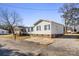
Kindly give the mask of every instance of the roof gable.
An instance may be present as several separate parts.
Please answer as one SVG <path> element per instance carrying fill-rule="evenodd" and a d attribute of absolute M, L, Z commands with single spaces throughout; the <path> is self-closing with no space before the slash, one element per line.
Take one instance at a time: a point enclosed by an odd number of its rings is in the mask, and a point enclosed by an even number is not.
<path fill-rule="evenodd" d="M 62 24 L 57 23 L 53 21 L 47 20 L 43 20 L 41 19 L 35 23 L 34 22 L 34 26 L 35 26 L 41 22 L 43 21 L 51 23 L 56 23 L 54 24 L 62 25 Z M 65 25 L 63 25 L 63 26 L 64 26 Z"/>
<path fill-rule="evenodd" d="M 52 23 L 50 22 L 52 21 L 44 20 L 40 19 L 40 20 L 33 24 L 36 25 L 43 21 L 48 22 Z"/>

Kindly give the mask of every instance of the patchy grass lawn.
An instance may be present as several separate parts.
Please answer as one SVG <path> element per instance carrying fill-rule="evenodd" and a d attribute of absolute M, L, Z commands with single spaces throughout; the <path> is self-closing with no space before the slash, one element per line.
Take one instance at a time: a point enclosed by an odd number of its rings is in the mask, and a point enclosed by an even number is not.
<path fill-rule="evenodd" d="M 46 45 L 44 44 L 48 45 L 53 43 L 54 41 L 54 39 L 53 38 L 49 38 L 37 37 L 30 37 L 30 40 L 29 38 L 25 40 L 28 41 L 37 42 L 38 43 L 43 44 Z"/>
<path fill-rule="evenodd" d="M 13 35 L 11 34 L 9 35 L 0 35 L 0 38 L 12 39 L 14 39 Z M 30 36 L 20 36 L 16 35 L 16 39 L 19 40 L 30 38 Z"/>
<path fill-rule="evenodd" d="M 51 38 L 49 38 L 37 37 L 25 36 L 20 36 L 16 35 L 16 40 L 23 40 L 27 41 L 34 42 L 42 44 L 51 44 L 55 41 Z M 13 35 L 11 34 L 9 35 L 0 35 L 0 38 L 3 39 L 14 39 Z"/>
<path fill-rule="evenodd" d="M 11 34 L 9 35 L 0 35 L 0 38 L 12 39 L 13 39 L 13 35 Z"/>
<path fill-rule="evenodd" d="M 79 39 L 79 34 L 64 34 L 63 38 L 68 38 Z"/>

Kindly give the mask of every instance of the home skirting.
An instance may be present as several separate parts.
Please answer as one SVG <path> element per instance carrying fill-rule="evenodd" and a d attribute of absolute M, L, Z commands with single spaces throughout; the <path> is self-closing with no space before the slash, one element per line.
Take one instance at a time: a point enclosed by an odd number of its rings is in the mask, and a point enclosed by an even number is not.
<path fill-rule="evenodd" d="M 30 36 L 35 37 L 40 37 L 51 38 L 61 37 L 63 34 L 30 34 Z"/>

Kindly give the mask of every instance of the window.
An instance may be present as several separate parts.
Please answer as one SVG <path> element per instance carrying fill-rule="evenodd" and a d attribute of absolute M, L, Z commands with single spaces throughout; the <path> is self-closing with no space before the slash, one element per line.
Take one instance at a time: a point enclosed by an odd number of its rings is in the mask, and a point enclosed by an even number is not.
<path fill-rule="evenodd" d="M 37 32 L 39 30 L 41 30 L 41 26 L 37 26 L 36 28 Z"/>
<path fill-rule="evenodd" d="M 50 30 L 50 23 L 48 26 L 48 30 Z"/>
<path fill-rule="evenodd" d="M 44 25 L 44 30 L 50 30 L 50 24 L 48 25 Z"/>
<path fill-rule="evenodd" d="M 4 34 L 4 31 L 2 31 L 2 34 Z"/>
<path fill-rule="evenodd" d="M 30 32 L 30 28 L 28 28 L 28 32 Z"/>
<path fill-rule="evenodd" d="M 44 25 L 44 30 L 47 30 L 47 25 Z"/>
<path fill-rule="evenodd" d="M 33 27 L 29 27 L 28 30 L 28 32 L 32 32 L 33 31 Z"/>
<path fill-rule="evenodd" d="M 24 30 L 25 29 L 21 29 L 22 33 Z"/>
<path fill-rule="evenodd" d="M 33 27 L 31 27 L 31 31 L 33 31 Z"/>

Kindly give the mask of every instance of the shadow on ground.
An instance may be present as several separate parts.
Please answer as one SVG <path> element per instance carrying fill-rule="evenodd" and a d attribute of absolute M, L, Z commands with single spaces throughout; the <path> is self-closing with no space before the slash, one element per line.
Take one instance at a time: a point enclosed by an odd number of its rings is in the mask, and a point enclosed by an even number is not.
<path fill-rule="evenodd" d="M 10 49 L 2 48 L 6 45 L 1 45 L 0 43 L 0 56 L 44 56 L 42 53 L 39 53 L 36 55 L 35 54 L 31 52 L 23 53 L 18 50 L 14 49 Z"/>
<path fill-rule="evenodd" d="M 24 56 L 28 55 L 23 53 L 17 52 L 18 50 L 16 52 L 16 49 L 6 49 L 1 47 L 4 47 L 6 45 L 1 45 L 0 43 L 0 56 Z"/>
<path fill-rule="evenodd" d="M 33 54 L 31 53 L 27 53 L 27 54 L 19 52 L 16 52 L 19 50 L 13 49 L 6 49 L 1 47 L 4 47 L 6 45 L 1 45 L 0 43 L 0 56 L 29 56 L 27 55 L 31 56 Z"/>
<path fill-rule="evenodd" d="M 79 35 L 65 35 L 61 36 L 57 36 L 56 38 L 68 38 L 79 39 Z"/>

